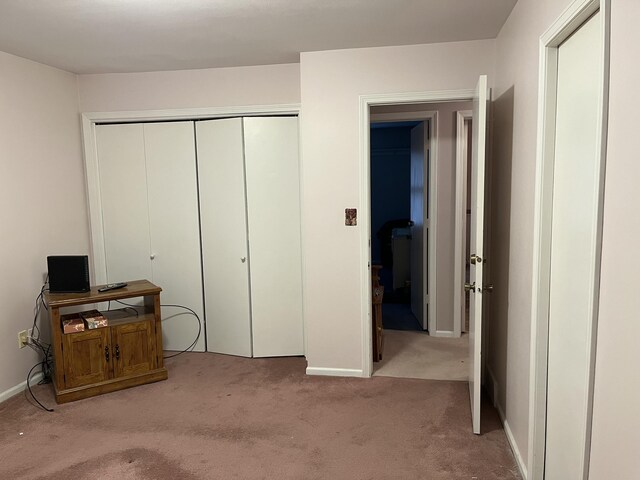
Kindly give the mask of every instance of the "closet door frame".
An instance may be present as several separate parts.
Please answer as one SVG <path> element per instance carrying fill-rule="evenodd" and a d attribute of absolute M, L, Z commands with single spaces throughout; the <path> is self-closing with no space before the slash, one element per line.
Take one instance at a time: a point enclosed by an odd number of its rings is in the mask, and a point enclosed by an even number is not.
<path fill-rule="evenodd" d="M 86 188 L 90 224 L 91 244 L 91 259 L 92 267 L 90 271 L 91 284 L 95 285 L 107 283 L 106 268 L 106 258 L 104 244 L 104 234 L 102 220 L 102 201 L 100 191 L 100 181 L 96 140 L 96 125 L 107 123 L 139 123 L 157 121 L 183 121 L 232 117 L 294 115 L 300 116 L 300 104 L 279 104 L 277 105 L 265 105 L 234 107 L 220 107 L 139 111 L 99 112 L 86 112 L 81 114 L 84 157 L 85 162 Z M 302 170 L 302 161 L 300 174 Z"/>

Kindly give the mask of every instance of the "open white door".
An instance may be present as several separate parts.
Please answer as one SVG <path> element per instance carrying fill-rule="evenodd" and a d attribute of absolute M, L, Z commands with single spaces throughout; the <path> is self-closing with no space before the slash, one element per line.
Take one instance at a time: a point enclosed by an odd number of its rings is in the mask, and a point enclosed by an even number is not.
<path fill-rule="evenodd" d="M 425 267 L 424 243 L 427 238 L 425 220 L 425 177 L 424 173 L 425 165 L 425 124 L 422 122 L 411 130 L 410 187 L 410 218 L 413 222 L 411 229 L 411 250 L 410 255 L 411 263 L 410 267 L 411 285 L 410 299 L 412 313 L 418 320 L 423 329 L 427 330 L 427 307 L 428 299 L 425 286 Z"/>
<path fill-rule="evenodd" d="M 469 378 L 469 383 L 473 430 L 476 435 L 480 433 L 481 378 L 482 354 L 482 322 L 484 283 L 483 285 L 484 237 L 485 162 L 486 150 L 488 90 L 486 75 L 481 75 L 479 79 L 473 99 L 472 142 L 471 217 L 470 245 L 471 253 L 470 283 L 471 287 L 469 321 L 469 363 L 470 367 Z"/>

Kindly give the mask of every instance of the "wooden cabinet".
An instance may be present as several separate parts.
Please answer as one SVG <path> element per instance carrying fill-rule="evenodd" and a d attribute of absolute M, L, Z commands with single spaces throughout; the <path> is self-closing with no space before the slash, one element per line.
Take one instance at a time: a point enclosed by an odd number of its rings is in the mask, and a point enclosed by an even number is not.
<path fill-rule="evenodd" d="M 372 299 L 372 331 L 373 353 L 373 360 L 376 362 L 382 360 L 382 356 L 384 347 L 384 336 L 382 320 L 382 302 L 384 290 L 383 286 L 379 285 L 377 286 L 373 286 Z"/>
<path fill-rule="evenodd" d="M 382 319 L 382 301 L 385 287 L 380 284 L 380 270 L 382 269 L 382 265 L 374 265 L 371 266 L 372 276 L 372 333 L 373 359 L 375 363 L 381 360 L 384 346 L 384 337 Z"/>
<path fill-rule="evenodd" d="M 134 386 L 166 379 L 167 372 L 163 365 L 163 354 L 159 295 L 161 289 L 145 280 L 131 282 L 123 289 L 100 293 L 93 287 L 90 292 L 81 294 L 48 294 L 44 297 L 49 307 L 54 355 L 54 383 L 56 402 L 62 403 Z M 61 314 L 60 309 L 136 297 L 143 297 L 143 306 L 102 312 L 109 320 L 109 326 L 81 332 L 63 333 L 62 320 L 78 317 L 78 313 Z"/>

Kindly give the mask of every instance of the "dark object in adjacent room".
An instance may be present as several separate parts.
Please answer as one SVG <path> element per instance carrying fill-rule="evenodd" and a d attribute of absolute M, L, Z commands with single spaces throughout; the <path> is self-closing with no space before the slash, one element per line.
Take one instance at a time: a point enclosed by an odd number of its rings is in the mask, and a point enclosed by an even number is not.
<path fill-rule="evenodd" d="M 397 219 L 388 221 L 378 230 L 377 235 L 381 242 L 381 255 L 382 265 L 386 268 L 391 268 L 393 264 L 392 245 L 392 233 L 394 228 L 404 228 L 413 226 L 414 222 L 409 219 Z"/>

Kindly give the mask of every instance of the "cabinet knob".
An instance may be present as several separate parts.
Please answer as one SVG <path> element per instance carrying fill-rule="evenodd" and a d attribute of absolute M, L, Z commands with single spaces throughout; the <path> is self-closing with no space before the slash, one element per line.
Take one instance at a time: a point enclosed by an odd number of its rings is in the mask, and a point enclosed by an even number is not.
<path fill-rule="evenodd" d="M 155 254 L 151 254 L 150 257 L 151 260 L 154 260 L 156 255 Z"/>
<path fill-rule="evenodd" d="M 105 358 L 107 362 L 109 361 L 110 357 L 109 351 L 109 347 L 107 346 L 105 346 Z"/>
<path fill-rule="evenodd" d="M 245 263 L 246 261 L 246 257 L 241 257 L 240 259 L 242 263 Z"/>
<path fill-rule="evenodd" d="M 120 353 L 119 346 L 117 343 L 115 346 L 115 356 L 116 360 L 119 360 L 120 358 Z"/>

